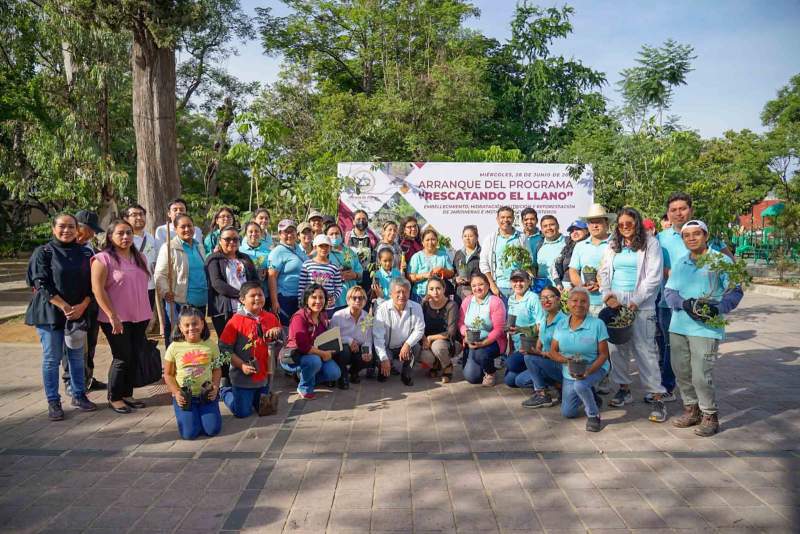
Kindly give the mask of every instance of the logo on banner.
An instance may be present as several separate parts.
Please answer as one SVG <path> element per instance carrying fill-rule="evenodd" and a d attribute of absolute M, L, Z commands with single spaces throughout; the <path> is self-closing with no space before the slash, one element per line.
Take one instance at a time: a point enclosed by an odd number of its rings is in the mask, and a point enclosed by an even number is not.
<path fill-rule="evenodd" d="M 358 172 L 352 177 L 354 180 L 359 192 L 362 194 L 371 193 L 374 189 L 376 184 L 376 180 L 373 174 L 368 171 L 363 170 Z"/>

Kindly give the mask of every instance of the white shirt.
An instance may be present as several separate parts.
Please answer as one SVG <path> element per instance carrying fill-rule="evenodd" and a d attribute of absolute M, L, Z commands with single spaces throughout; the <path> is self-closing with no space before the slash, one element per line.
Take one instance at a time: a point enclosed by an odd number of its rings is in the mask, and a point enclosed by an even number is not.
<path fill-rule="evenodd" d="M 160 250 L 161 246 L 166 242 L 166 224 L 157 227 L 155 232 L 156 250 Z M 203 244 L 203 234 L 201 229 L 197 226 L 195 226 L 194 240 L 199 243 Z M 170 238 L 175 237 L 175 228 L 173 224 L 170 224 Z"/>
<path fill-rule="evenodd" d="M 353 340 L 362 345 L 370 345 L 372 341 L 372 326 L 370 325 L 362 330 L 362 324 L 370 315 L 366 313 L 362 309 L 358 320 L 354 320 L 348 307 L 334 313 L 331 319 L 331 326 L 340 328 L 340 334 L 343 344 L 349 345 Z"/>
<path fill-rule="evenodd" d="M 425 329 L 425 325 L 422 307 L 418 303 L 408 300 L 402 313 L 397 310 L 391 298 L 380 305 L 375 313 L 375 320 L 373 328 L 373 337 L 376 353 L 381 361 L 390 359 L 386 349 L 395 349 L 400 347 L 405 343 L 412 347 L 421 341 Z"/>
<path fill-rule="evenodd" d="M 152 274 L 154 271 L 159 248 L 154 237 L 145 231 L 142 236 L 134 235 L 134 244 L 137 250 L 145 256 L 148 269 L 150 273 L 148 284 L 148 290 L 154 289 L 155 287 Z"/>

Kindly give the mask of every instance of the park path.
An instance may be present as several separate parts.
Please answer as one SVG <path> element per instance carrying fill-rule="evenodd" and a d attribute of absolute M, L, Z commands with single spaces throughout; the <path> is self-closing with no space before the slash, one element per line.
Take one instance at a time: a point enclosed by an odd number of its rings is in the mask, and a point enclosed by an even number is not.
<path fill-rule="evenodd" d="M 556 408 L 529 411 L 519 406 L 526 393 L 504 387 L 482 388 L 458 381 L 444 387 L 417 373 L 414 387 L 405 388 L 396 377 L 384 384 L 366 379 L 348 391 L 322 391 L 315 401 L 297 401 L 292 382 L 280 377 L 281 405 L 277 416 L 236 420 L 223 408 L 223 432 L 218 438 L 180 441 L 162 385 L 137 391 L 150 407 L 122 417 L 106 409 L 81 415 L 68 408 L 65 422 L 48 423 L 41 385 L 39 347 L 28 344 L 2 344 L 0 360 L 4 373 L 0 388 L 0 530 L 12 532 L 297 532 L 322 533 L 389 532 L 797 532 L 800 521 L 800 352 L 799 303 L 748 294 L 733 319 L 716 371 L 723 432 L 710 439 L 697 438 L 691 431 L 646 422 L 647 407 L 634 387 L 635 405 L 602 411 L 606 427 L 600 434 L 586 434 L 583 419 L 564 421 Z M 100 346 L 97 373 L 102 376 L 109 363 L 107 346 Z M 673 417 L 680 409 L 679 402 L 667 405 Z M 90 396 L 102 403 L 103 391 Z"/>

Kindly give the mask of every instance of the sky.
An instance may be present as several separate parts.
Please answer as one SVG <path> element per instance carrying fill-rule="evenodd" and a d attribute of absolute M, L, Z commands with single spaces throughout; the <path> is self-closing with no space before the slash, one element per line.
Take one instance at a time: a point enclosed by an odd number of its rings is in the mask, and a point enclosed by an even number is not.
<path fill-rule="evenodd" d="M 714 0 L 619 0 L 573 0 L 567 4 L 575 9 L 572 21 L 575 31 L 568 37 L 553 44 L 553 52 L 582 61 L 585 65 L 605 73 L 608 81 L 602 93 L 615 105 L 619 103 L 616 85 L 621 70 L 635 65 L 635 59 L 642 45 L 658 46 L 670 38 L 695 48 L 694 70 L 687 76 L 687 85 L 676 88 L 670 114 L 680 116 L 680 125 L 696 130 L 705 137 L 721 136 L 726 130 L 750 129 L 757 132 L 764 131 L 759 117 L 765 103 L 800 70 L 800 0 Z M 239 46 L 240 55 L 229 59 L 227 68 L 240 79 L 269 83 L 277 80 L 281 59 L 265 56 L 257 39 Z M 509 24 L 516 4 L 516 0 L 471 0 L 481 11 L 481 17 L 468 21 L 468 26 L 502 42 L 510 36 Z M 271 7 L 275 15 L 285 15 L 287 10 L 280 0 L 241 0 L 242 9 L 254 16 L 256 7 Z M 537 5 L 561 7 L 563 3 L 540 1 Z"/>

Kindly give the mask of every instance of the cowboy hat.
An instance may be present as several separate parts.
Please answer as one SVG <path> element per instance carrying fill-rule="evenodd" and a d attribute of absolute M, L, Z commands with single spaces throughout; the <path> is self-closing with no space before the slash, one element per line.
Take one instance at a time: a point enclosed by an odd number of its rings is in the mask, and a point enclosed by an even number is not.
<path fill-rule="evenodd" d="M 608 213 L 602 205 L 598 203 L 593 203 L 590 207 L 587 215 L 578 218 L 588 222 L 590 219 L 605 218 L 610 224 L 616 220 L 616 215 L 612 213 Z"/>

